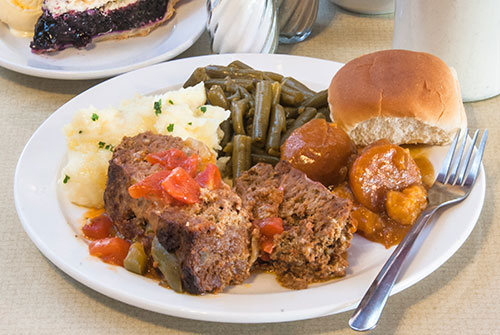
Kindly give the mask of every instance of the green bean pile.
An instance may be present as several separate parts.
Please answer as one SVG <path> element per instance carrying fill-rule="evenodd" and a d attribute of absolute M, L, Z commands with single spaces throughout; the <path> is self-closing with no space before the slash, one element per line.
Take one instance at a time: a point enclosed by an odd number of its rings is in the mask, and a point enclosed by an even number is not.
<path fill-rule="evenodd" d="M 231 156 L 226 171 L 222 171 L 223 175 L 236 178 L 253 165 L 260 162 L 275 164 L 280 160 L 280 146 L 293 131 L 314 118 L 322 118 L 330 121 L 327 98 L 327 89 L 316 93 L 292 77 L 285 77 L 276 73 L 256 70 L 240 61 L 234 61 L 227 66 L 213 65 L 197 68 L 185 83 L 184 87 L 193 86 L 203 81 L 207 90 L 207 98 L 209 103 L 231 111 L 231 117 L 220 125 L 225 135 L 221 142 L 222 150 L 218 156 Z"/>

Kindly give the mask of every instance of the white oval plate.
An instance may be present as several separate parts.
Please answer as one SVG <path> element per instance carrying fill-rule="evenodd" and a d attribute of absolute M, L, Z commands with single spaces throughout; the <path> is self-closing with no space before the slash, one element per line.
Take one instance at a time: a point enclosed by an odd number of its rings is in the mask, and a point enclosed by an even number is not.
<path fill-rule="evenodd" d="M 57 79 L 77 80 L 109 77 L 173 58 L 189 48 L 199 37 L 205 29 L 207 17 L 204 0 L 181 0 L 175 7 L 176 11 L 173 17 L 163 25 L 159 27 L 146 36 L 136 37 L 120 40 L 110 40 L 93 43 L 83 49 L 70 48 L 54 53 L 38 55 L 32 53 L 29 45 L 31 41 L 30 37 L 18 37 L 9 32 L 7 25 L 0 22 L 0 65 L 14 71 L 34 76 Z"/>
<path fill-rule="evenodd" d="M 355 236 L 349 251 L 349 268 L 345 277 L 327 282 L 313 285 L 309 289 L 298 291 L 288 290 L 278 285 L 272 274 L 256 274 L 243 285 L 234 286 L 217 295 L 194 296 L 177 293 L 159 286 L 155 281 L 129 272 L 123 268 L 105 264 L 98 259 L 88 255 L 87 245 L 82 238 L 78 222 L 84 210 L 71 204 L 65 199 L 56 183 L 66 154 L 66 144 L 61 128 L 70 121 L 75 111 L 91 104 L 99 108 L 117 104 L 123 99 L 132 97 L 136 93 L 146 94 L 180 87 L 196 67 L 212 64 L 227 64 L 233 60 L 239 59 L 258 69 L 272 71 L 293 76 L 317 90 L 327 88 L 332 77 L 342 64 L 318 59 L 281 55 L 216 55 L 177 60 L 144 68 L 113 78 L 94 87 L 76 97 L 61 107 L 39 127 L 27 144 L 18 162 L 14 183 L 14 192 L 16 207 L 24 229 L 43 254 L 61 269 L 77 280 L 101 293 L 126 303 L 146 309 L 170 315 L 193 319 L 224 322 L 251 323 L 290 321 L 328 315 L 351 309 L 356 305 L 391 252 L 380 245 Z M 394 294 L 414 284 L 435 270 L 454 254 L 467 238 L 478 219 L 483 203 L 485 192 L 485 173 L 482 169 L 477 183 L 468 199 L 445 212 L 425 229 L 422 237 L 417 242 L 418 253 L 414 251 L 414 256 L 394 288 Z M 447 150 L 446 146 L 428 148 L 428 154 L 435 167 L 439 165 Z"/>

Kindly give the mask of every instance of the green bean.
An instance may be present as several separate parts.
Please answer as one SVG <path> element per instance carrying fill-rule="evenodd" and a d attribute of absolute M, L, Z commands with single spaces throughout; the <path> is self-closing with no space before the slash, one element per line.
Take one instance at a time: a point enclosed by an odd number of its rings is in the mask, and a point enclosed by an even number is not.
<path fill-rule="evenodd" d="M 264 148 L 260 148 L 253 145 L 252 145 L 251 149 L 251 153 L 260 154 L 266 154 L 266 152 Z"/>
<path fill-rule="evenodd" d="M 278 163 L 280 159 L 277 157 L 272 156 L 263 154 L 252 154 L 254 153 L 251 154 L 252 164 L 261 163 L 265 163 L 272 164 L 273 166 L 277 164 Z"/>
<path fill-rule="evenodd" d="M 182 292 L 181 273 L 179 263 L 175 254 L 169 252 L 161 245 L 156 236 L 152 240 L 151 253 L 153 260 L 158 264 L 157 266 L 160 271 L 163 275 L 165 280 L 172 289 L 177 292 Z"/>
<path fill-rule="evenodd" d="M 269 154 L 276 154 L 276 152 L 280 153 L 279 152 L 281 141 L 280 142 L 281 137 L 281 133 L 286 129 L 286 120 L 284 108 L 280 105 L 278 103 L 273 109 L 271 116 L 270 125 L 266 145 L 266 152 Z"/>
<path fill-rule="evenodd" d="M 236 91 L 238 86 L 239 86 L 243 87 L 248 90 L 253 90 L 254 81 L 250 79 L 242 79 L 220 78 L 216 78 L 214 79 L 209 79 L 205 80 L 205 85 L 208 89 L 209 88 L 214 85 L 218 85 L 222 87 L 227 91 L 231 93 L 237 92 Z"/>
<path fill-rule="evenodd" d="M 236 60 L 232 62 L 228 65 L 228 67 L 240 69 L 252 69 L 252 67 L 238 60 Z"/>
<path fill-rule="evenodd" d="M 323 107 L 328 105 L 328 99 L 327 101 L 328 95 L 328 90 L 324 90 L 317 93 L 303 102 L 301 106 L 307 107 L 311 107 L 318 108 Z"/>
<path fill-rule="evenodd" d="M 205 70 L 207 74 L 210 78 L 224 78 L 231 75 L 233 71 L 232 69 L 225 66 L 215 65 L 209 65 L 205 67 Z"/>
<path fill-rule="evenodd" d="M 299 115 L 290 128 L 288 128 L 284 136 L 282 137 L 281 141 L 282 145 L 284 142 L 290 135 L 294 130 L 300 127 L 309 121 L 317 114 L 317 110 L 314 108 L 310 107 L 306 107 L 303 113 Z"/>
<path fill-rule="evenodd" d="M 237 89 L 241 97 L 246 98 L 248 101 L 250 105 L 250 107 L 254 107 L 255 105 L 254 98 L 251 93 L 250 93 L 244 88 L 240 86 L 239 85 Z"/>
<path fill-rule="evenodd" d="M 326 120 L 326 118 L 323 113 L 318 112 L 313 118 L 314 119 L 321 119 Z"/>
<path fill-rule="evenodd" d="M 304 95 L 305 98 L 309 98 L 315 94 L 316 93 L 303 84 L 295 79 L 291 77 L 287 77 L 283 79 L 281 83 L 285 86 L 300 92 Z"/>
<path fill-rule="evenodd" d="M 287 119 L 292 118 L 296 118 L 298 115 L 298 109 L 295 107 L 284 107 L 285 113 L 285 115 Z"/>
<path fill-rule="evenodd" d="M 248 109 L 248 100 L 244 99 L 240 100 L 231 102 L 231 116 L 233 127 L 234 133 L 237 135 L 245 135 L 245 128 L 243 119 Z"/>
<path fill-rule="evenodd" d="M 234 101 L 239 100 L 241 99 L 241 95 L 240 95 L 239 91 L 237 91 L 232 94 L 227 96 L 227 100 L 230 101 Z"/>
<path fill-rule="evenodd" d="M 332 122 L 330 115 L 330 112 L 329 107 L 322 107 L 318 109 L 318 112 L 323 114 L 325 117 L 325 118 L 328 122 Z"/>
<path fill-rule="evenodd" d="M 255 101 L 255 113 L 253 121 L 252 138 L 254 144 L 259 147 L 263 147 L 265 144 L 266 137 L 269 123 L 271 106 L 272 104 L 272 89 L 270 81 L 261 81 L 257 83 Z"/>
<path fill-rule="evenodd" d="M 232 137 L 233 133 L 233 129 L 230 119 L 223 121 L 220 126 L 221 130 L 223 131 L 224 135 L 221 141 L 221 147 L 225 147 L 227 143 L 229 143 Z"/>
<path fill-rule="evenodd" d="M 277 106 L 275 105 L 279 104 L 281 96 L 281 86 L 279 82 L 273 82 L 271 86 L 272 86 L 272 107 Z"/>
<path fill-rule="evenodd" d="M 292 95 L 284 92 L 282 89 L 281 95 L 280 104 L 286 106 L 292 106 L 296 107 L 301 105 L 300 104 L 304 101 L 304 97 L 302 93 L 298 92 Z"/>
<path fill-rule="evenodd" d="M 272 80 L 274 81 L 281 82 L 283 79 L 284 78 L 283 75 L 277 73 L 266 71 L 263 73 Z"/>
<path fill-rule="evenodd" d="M 223 178 L 228 177 L 226 178 L 231 178 L 232 176 L 232 156 L 228 156 L 230 157 L 228 161 L 226 163 L 223 168 L 224 169 L 220 171 L 222 175 Z"/>
<path fill-rule="evenodd" d="M 192 86 L 194 86 L 200 82 L 208 80 L 209 78 L 205 70 L 205 68 L 201 67 L 196 69 L 195 70 L 188 79 L 183 85 L 184 88 Z"/>
<path fill-rule="evenodd" d="M 295 119 L 294 118 L 290 118 L 286 120 L 286 128 L 287 130 L 292 127 L 292 126 L 295 121 Z"/>
<path fill-rule="evenodd" d="M 232 166 L 233 178 L 238 178 L 244 171 L 248 170 L 251 166 L 251 149 L 252 139 L 250 136 L 242 135 L 235 135 L 233 139 L 233 145 Z"/>
<path fill-rule="evenodd" d="M 233 72 L 234 79 L 235 78 L 251 78 L 259 80 L 264 80 L 266 75 L 261 71 L 259 71 L 252 69 L 243 69 Z"/>
<path fill-rule="evenodd" d="M 246 115 L 245 115 L 248 120 L 247 120 L 248 122 L 253 121 L 253 118 L 255 114 L 255 109 L 254 107 L 250 107 L 248 110 Z"/>
<path fill-rule="evenodd" d="M 217 85 L 214 85 L 210 87 L 210 88 L 207 95 L 208 100 L 212 106 L 213 105 L 218 106 L 225 109 L 226 111 L 229 107 L 229 102 L 226 97 L 224 91 L 221 86 Z"/>
<path fill-rule="evenodd" d="M 221 78 L 230 77 L 234 79 L 251 79 L 264 80 L 264 73 L 253 69 L 235 69 L 230 67 L 214 65 L 209 65 L 205 67 L 207 75 L 211 78 Z"/>
<path fill-rule="evenodd" d="M 231 154 L 233 149 L 233 144 L 234 143 L 230 142 L 226 144 L 223 149 L 223 152 L 227 154 Z"/>
<path fill-rule="evenodd" d="M 305 96 L 303 92 L 296 90 L 283 84 L 279 84 L 282 86 L 281 89 L 282 94 L 284 94 L 292 96 L 297 96 L 297 95 L 302 99 L 301 102 L 305 100 Z"/>
<path fill-rule="evenodd" d="M 141 275 L 146 272 L 147 262 L 147 257 L 143 247 L 142 243 L 138 242 L 134 242 L 129 248 L 128 254 L 124 260 L 123 264 L 126 269 L 130 271 Z"/>
<path fill-rule="evenodd" d="M 247 134 L 252 134 L 253 126 L 253 115 L 252 117 L 248 119 L 246 125 L 245 124 L 245 129 Z"/>

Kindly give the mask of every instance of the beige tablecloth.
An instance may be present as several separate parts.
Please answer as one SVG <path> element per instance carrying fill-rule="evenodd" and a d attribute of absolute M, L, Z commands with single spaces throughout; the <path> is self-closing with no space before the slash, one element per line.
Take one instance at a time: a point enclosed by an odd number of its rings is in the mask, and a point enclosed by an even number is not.
<path fill-rule="evenodd" d="M 0 68 L 0 142 L 2 146 L 0 165 L 0 211 L 3 215 L 0 238 L 0 334 L 202 334 L 343 334 L 352 333 L 347 324 L 351 312 L 309 320 L 277 324 L 237 325 L 194 321 L 158 314 L 127 305 L 100 294 L 77 282 L 57 268 L 40 253 L 23 230 L 14 207 L 13 192 L 13 179 L 16 163 L 24 146 L 32 134 L 49 115 L 71 98 L 103 80 L 73 81 L 54 80 L 31 77 Z M 490 128 L 490 137 L 484 160 L 487 177 L 486 201 L 477 225 L 465 243 L 450 260 L 422 281 L 389 299 L 385 312 L 374 334 L 500 334 L 500 229 L 497 217 L 500 200 L 498 184 L 500 174 L 497 148 L 500 144 L 500 96 L 491 99 L 466 105 L 470 127 Z M 339 10 L 325 0 L 321 2 L 320 14 L 311 36 L 300 44 L 279 47 L 278 53 L 302 55 L 345 62 L 364 53 L 391 47 L 392 29 L 392 16 L 361 16 Z M 200 40 L 179 58 L 209 53 L 207 36 L 203 35 Z"/>

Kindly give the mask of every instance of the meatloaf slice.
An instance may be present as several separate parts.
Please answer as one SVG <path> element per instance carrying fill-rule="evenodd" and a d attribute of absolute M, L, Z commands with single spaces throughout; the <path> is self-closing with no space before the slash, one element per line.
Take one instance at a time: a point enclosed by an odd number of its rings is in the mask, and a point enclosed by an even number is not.
<path fill-rule="evenodd" d="M 274 237 L 274 246 L 268 265 L 277 275 L 279 281 L 286 287 L 296 289 L 302 289 L 307 287 L 309 283 L 327 280 L 336 277 L 345 275 L 345 270 L 348 264 L 347 259 L 347 251 L 355 229 L 351 221 L 350 214 L 352 206 L 350 201 L 334 195 L 320 183 L 312 181 L 302 172 L 282 160 L 275 168 L 267 164 L 259 163 L 246 172 L 235 181 L 235 190 L 242 197 L 243 205 L 252 215 L 252 220 L 268 217 L 279 217 L 283 220 L 284 232 Z"/>
<path fill-rule="evenodd" d="M 193 294 L 200 294 L 208 292 L 218 292 L 228 285 L 240 283 L 249 277 L 250 261 L 249 214 L 242 207 L 241 198 L 224 183 L 216 190 L 201 189 L 201 201 L 192 205 L 180 205 L 168 204 L 160 200 L 155 201 L 144 198 L 134 199 L 128 195 L 128 188 L 135 183 L 160 170 L 161 166 L 151 164 L 145 160 L 147 154 L 174 148 L 181 150 L 190 156 L 195 150 L 185 145 L 180 138 L 155 134 L 147 132 L 133 137 L 125 137 L 120 145 L 116 147 L 109 165 L 108 180 L 104 196 L 106 210 L 113 221 L 118 232 L 129 240 L 141 241 L 149 253 L 152 238 L 156 236 L 161 244 L 167 251 L 176 255 L 181 271 L 181 279 L 183 290 Z"/>

